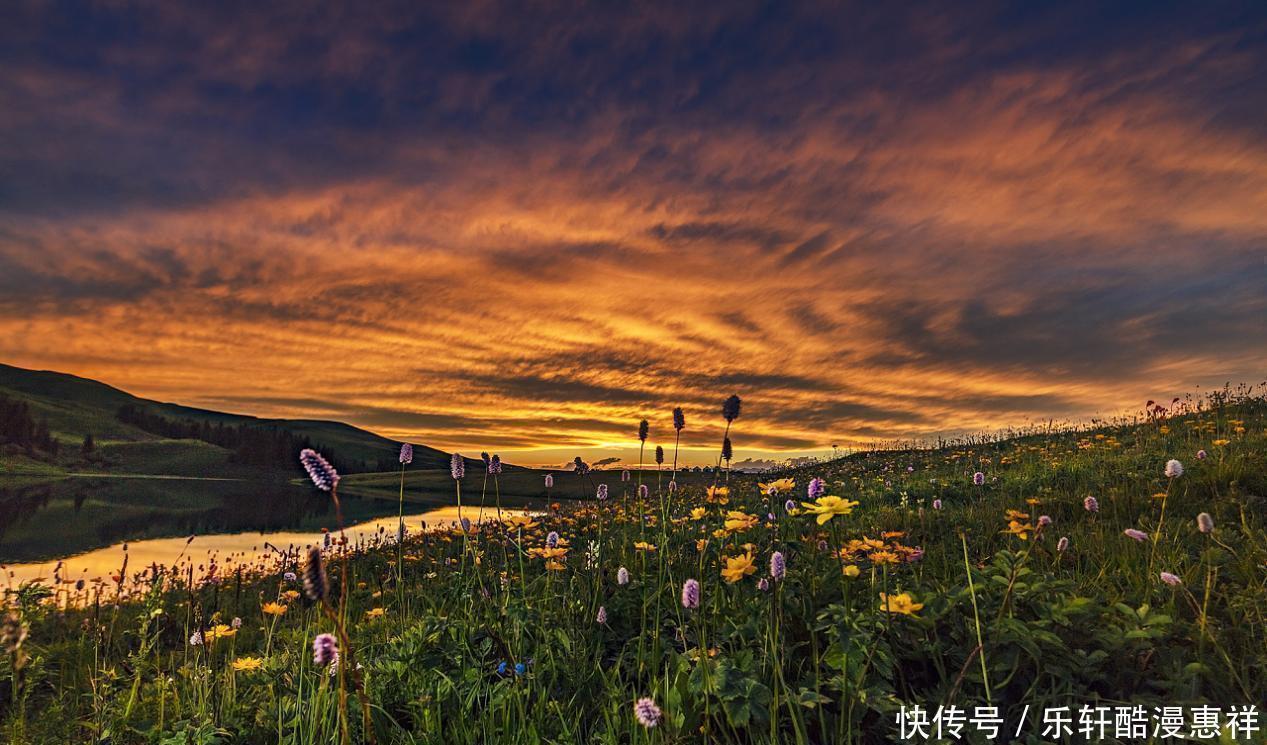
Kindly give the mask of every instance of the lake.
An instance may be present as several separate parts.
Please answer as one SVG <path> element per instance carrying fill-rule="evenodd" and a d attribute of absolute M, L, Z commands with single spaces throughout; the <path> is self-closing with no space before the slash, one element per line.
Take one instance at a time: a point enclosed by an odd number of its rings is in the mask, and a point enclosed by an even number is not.
<path fill-rule="evenodd" d="M 130 574 L 152 564 L 173 566 L 179 556 L 193 566 L 208 566 L 214 562 L 248 564 L 267 551 L 266 542 L 283 551 L 322 542 L 324 530 L 337 531 L 336 517 L 329 494 L 307 487 L 280 483 L 115 477 L 86 477 L 0 487 L 0 564 L 4 564 L 11 587 L 30 579 L 50 580 L 59 561 L 63 564 L 60 577 L 67 582 L 107 580 L 121 569 L 126 543 Z M 395 501 L 344 496 L 342 502 L 347 537 L 352 544 L 383 533 L 395 536 L 398 506 Z M 424 521 L 433 527 L 457 521 L 457 507 L 405 503 L 406 525 L 411 532 L 420 530 Z M 462 513 L 475 520 L 479 508 L 466 507 Z"/>

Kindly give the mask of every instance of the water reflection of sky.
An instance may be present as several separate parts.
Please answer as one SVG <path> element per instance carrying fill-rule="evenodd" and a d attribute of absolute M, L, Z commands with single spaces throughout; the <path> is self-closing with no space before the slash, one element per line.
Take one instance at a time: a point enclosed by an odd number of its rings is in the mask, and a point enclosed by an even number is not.
<path fill-rule="evenodd" d="M 89 588 L 96 581 L 106 582 L 112 588 L 124 561 L 126 544 L 127 574 L 132 576 L 151 565 L 193 567 L 196 579 L 206 577 L 209 566 L 217 565 L 220 576 L 228 575 L 239 566 L 250 566 L 280 555 L 268 545 L 281 551 L 296 550 L 322 543 L 325 535 L 319 531 L 286 531 L 267 533 L 254 531 L 231 534 L 215 534 L 179 537 L 150 539 L 117 544 L 63 559 L 59 575 L 64 589 L 73 592 L 73 585 L 82 579 Z M 59 560 L 4 565 L 9 588 L 16 588 L 24 582 L 35 581 L 52 584 Z M 398 527 L 398 516 L 392 515 L 360 523 L 347 528 L 345 532 L 349 544 L 354 545 L 379 539 L 393 539 Z M 427 528 L 451 526 L 459 519 L 457 508 L 450 506 L 405 516 L 406 530 L 411 533 Z M 462 514 L 474 521 L 478 518 L 479 508 L 465 507 Z M 484 510 L 485 522 L 492 517 L 492 510 Z"/>

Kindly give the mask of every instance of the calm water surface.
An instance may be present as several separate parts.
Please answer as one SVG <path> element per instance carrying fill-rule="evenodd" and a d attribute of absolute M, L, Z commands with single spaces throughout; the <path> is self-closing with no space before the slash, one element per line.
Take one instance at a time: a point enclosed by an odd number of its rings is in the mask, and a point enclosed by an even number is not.
<path fill-rule="evenodd" d="M 336 517 L 328 494 L 300 486 L 243 482 L 117 478 L 76 478 L 0 488 L 0 556 L 10 588 L 30 580 L 52 581 L 56 568 L 64 586 L 73 586 L 79 579 L 90 585 L 97 579 L 111 584 L 123 565 L 126 547 L 128 576 L 154 564 L 171 567 L 179 563 L 192 567 L 200 578 L 214 564 L 223 572 L 226 567 L 251 564 L 262 555 L 320 543 L 326 530 L 337 531 Z M 398 506 L 394 501 L 347 498 L 342 499 L 347 539 L 352 545 L 378 537 L 395 538 Z M 433 507 L 405 504 L 407 531 L 450 525 L 459 519 L 456 506 Z M 465 507 L 462 514 L 475 521 L 479 508 Z"/>
<path fill-rule="evenodd" d="M 23 582 L 37 580 L 50 585 L 60 564 L 60 576 L 66 585 L 82 579 L 89 585 L 98 580 L 109 583 L 120 572 L 126 552 L 129 574 L 154 564 L 171 567 L 179 563 L 204 568 L 195 576 L 204 577 L 213 557 L 222 564 L 237 556 L 237 563 L 248 563 L 251 559 L 274 550 L 286 551 L 321 544 L 326 535 L 319 531 L 248 532 L 229 534 L 214 534 L 178 537 L 149 539 L 112 545 L 77 555 L 52 560 L 5 565 L 9 585 L 15 588 Z M 394 536 L 398 528 L 398 515 L 361 522 L 344 530 L 350 545 L 370 541 L 379 536 Z M 428 528 L 451 526 L 458 521 L 457 507 L 443 507 L 405 516 L 406 530 L 411 533 L 421 530 L 424 522 Z M 476 511 L 466 507 L 462 514 L 474 520 Z"/>

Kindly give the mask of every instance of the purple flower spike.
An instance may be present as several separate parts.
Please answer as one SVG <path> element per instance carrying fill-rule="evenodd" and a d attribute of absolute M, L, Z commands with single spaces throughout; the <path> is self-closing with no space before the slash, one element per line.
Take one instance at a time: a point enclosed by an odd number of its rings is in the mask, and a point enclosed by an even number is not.
<path fill-rule="evenodd" d="M 336 638 L 331 633 L 323 633 L 314 638 L 313 645 L 313 654 L 314 664 L 323 667 L 330 665 L 338 658 L 338 647 Z"/>
<path fill-rule="evenodd" d="M 304 449 L 299 454 L 300 462 L 317 488 L 324 491 L 332 491 L 337 485 L 340 479 L 339 475 L 336 470 L 323 456 L 311 449 Z"/>
<path fill-rule="evenodd" d="M 642 698 L 635 702 L 634 707 L 634 712 L 636 720 L 644 727 L 650 729 L 656 727 L 661 721 L 662 717 L 662 713 L 660 709 L 651 698 Z"/>
<path fill-rule="evenodd" d="M 807 496 L 809 501 L 813 501 L 823 496 L 826 492 L 826 483 L 820 478 L 815 477 L 810 480 L 807 489 Z"/>
<path fill-rule="evenodd" d="M 681 602 L 683 607 L 687 609 L 695 609 L 699 607 L 700 601 L 701 589 L 698 581 L 694 579 L 689 579 L 684 582 L 681 593 Z"/>
<path fill-rule="evenodd" d="M 771 555 L 770 566 L 770 577 L 776 581 L 782 580 L 785 576 L 786 572 L 786 560 L 782 552 L 776 551 Z"/>

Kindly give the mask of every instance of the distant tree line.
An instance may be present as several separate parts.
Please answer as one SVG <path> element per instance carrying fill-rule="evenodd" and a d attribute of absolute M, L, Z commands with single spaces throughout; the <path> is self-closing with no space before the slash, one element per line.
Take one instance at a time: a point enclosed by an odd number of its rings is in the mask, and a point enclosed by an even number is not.
<path fill-rule="evenodd" d="M 0 394 L 0 444 L 17 445 L 32 453 L 39 451 L 56 456 L 59 449 L 59 442 L 52 437 L 47 420 L 42 419 L 37 422 L 32 415 L 27 402 L 10 398 Z"/>
<path fill-rule="evenodd" d="M 171 439 L 195 439 L 233 451 L 232 462 L 273 469 L 299 470 L 298 453 L 305 448 L 316 448 L 341 472 L 361 472 L 368 470 L 364 461 L 342 459 L 327 448 L 314 445 L 310 439 L 280 427 L 264 425 L 234 424 L 189 418 L 171 419 L 141 406 L 126 403 L 115 413 L 118 420 L 152 434 Z"/>

